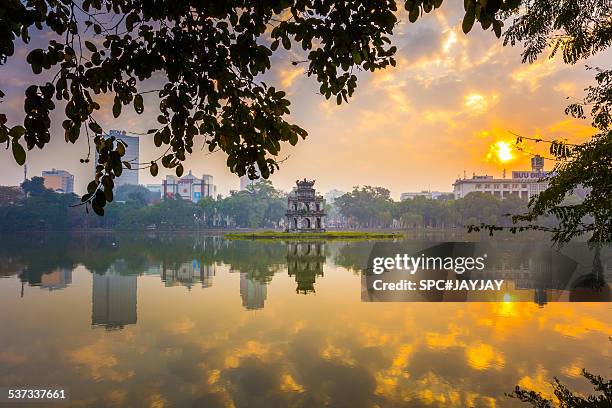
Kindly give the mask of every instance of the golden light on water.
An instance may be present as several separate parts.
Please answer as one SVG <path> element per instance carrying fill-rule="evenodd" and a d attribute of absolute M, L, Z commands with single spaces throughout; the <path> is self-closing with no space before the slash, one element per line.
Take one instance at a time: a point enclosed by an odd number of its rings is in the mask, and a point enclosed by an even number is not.
<path fill-rule="evenodd" d="M 501 163 L 505 163 L 513 159 L 514 159 L 512 143 L 507 141 L 500 140 L 494 143 L 489 147 L 489 151 L 487 155 L 487 161 L 496 161 Z"/>

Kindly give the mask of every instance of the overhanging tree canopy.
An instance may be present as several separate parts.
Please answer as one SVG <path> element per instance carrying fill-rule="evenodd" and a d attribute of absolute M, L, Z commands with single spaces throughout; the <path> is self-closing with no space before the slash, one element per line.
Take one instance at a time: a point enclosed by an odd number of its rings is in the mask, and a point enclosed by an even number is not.
<path fill-rule="evenodd" d="M 5 115 L 0 115 L 0 143 L 8 143 L 17 163 L 24 164 L 27 150 L 42 148 L 50 141 L 51 112 L 57 100 L 65 102 L 65 140 L 72 143 L 84 135 L 92 140 L 99 155 L 95 177 L 82 200 L 102 215 L 104 205 L 113 199 L 113 181 L 125 168 L 146 167 L 156 176 L 160 164 L 183 174 L 182 162 L 193 151 L 195 135 L 203 136 L 210 151 L 221 150 L 227 155 L 227 164 L 232 172 L 256 178 L 256 165 L 265 179 L 278 167 L 277 157 L 283 143 L 295 144 L 307 131 L 287 121 L 290 103 L 283 91 L 266 85 L 259 76 L 271 69 L 271 57 L 281 45 L 286 49 L 301 47 L 304 60 L 294 62 L 308 64 L 307 75 L 317 78 L 322 96 L 336 99 L 337 103 L 347 102 L 357 86 L 356 70 L 374 71 L 395 64 L 391 35 L 397 22 L 398 7 L 405 7 L 410 23 L 441 6 L 443 0 L 353 0 L 339 1 L 325 0 L 197 1 L 175 0 L 4 0 L 0 6 L 0 64 L 12 56 L 20 41 L 28 43 L 32 29 L 46 30 L 56 34 L 45 49 L 36 49 L 28 54 L 27 61 L 36 75 L 51 70 L 54 80 L 42 85 L 33 84 L 26 89 L 24 125 L 10 125 Z M 560 50 L 566 62 L 574 63 L 608 47 L 612 38 L 611 0 L 464 0 L 463 32 L 469 32 L 476 23 L 501 38 L 504 20 L 511 23 L 504 35 L 504 44 L 524 43 L 524 60 L 531 62 L 550 45 L 554 54 Z M 97 94 L 113 95 L 113 115 L 117 118 L 128 104 L 139 114 L 145 110 L 143 94 L 154 91 L 159 98 L 159 126 L 148 131 L 162 154 L 146 164 L 123 161 L 124 143 L 106 135 L 94 117 L 100 106 L 95 100 Z M 153 77 L 163 78 L 160 89 L 142 89 L 141 83 Z M 610 93 L 601 106 L 609 106 Z M 580 114 L 580 107 L 571 111 Z"/>

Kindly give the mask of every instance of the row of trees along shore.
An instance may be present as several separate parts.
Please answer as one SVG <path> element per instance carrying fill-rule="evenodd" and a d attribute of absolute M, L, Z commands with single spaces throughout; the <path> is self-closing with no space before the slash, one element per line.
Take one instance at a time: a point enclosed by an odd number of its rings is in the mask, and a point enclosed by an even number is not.
<path fill-rule="evenodd" d="M 162 199 L 142 186 L 121 186 L 117 188 L 113 203 L 108 205 L 105 217 L 97 217 L 82 210 L 78 196 L 71 194 L 59 194 L 44 187 L 42 178 L 35 177 L 22 183 L 22 194 L 17 194 L 14 189 L 0 196 L 0 230 L 8 231 L 21 230 L 51 230 L 93 228 L 138 229 L 194 229 L 239 227 L 244 228 L 276 228 L 281 226 L 287 206 L 286 193 L 275 188 L 270 181 L 262 180 L 243 191 L 234 191 L 228 197 L 204 198 L 197 203 L 181 199 L 168 198 Z M 509 214 L 520 214 L 527 211 L 527 202 L 514 196 L 501 200 L 487 193 L 472 193 L 463 198 L 455 200 L 450 194 L 442 199 L 432 199 L 421 197 L 403 201 L 394 201 L 387 189 L 381 187 L 360 186 L 325 205 L 330 217 L 327 224 L 340 228 L 375 228 L 432 229 L 460 228 L 481 223 L 493 223 L 501 225 L 512 225 Z M 549 224 L 555 224 L 550 220 L 543 220 Z"/>

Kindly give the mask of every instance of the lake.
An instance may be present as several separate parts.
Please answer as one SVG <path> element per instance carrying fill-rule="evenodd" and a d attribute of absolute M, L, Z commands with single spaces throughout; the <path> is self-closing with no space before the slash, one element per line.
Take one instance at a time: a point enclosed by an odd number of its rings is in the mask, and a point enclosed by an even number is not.
<path fill-rule="evenodd" d="M 611 303 L 526 302 L 408 303 L 362 302 L 360 266 L 373 243 L 365 242 L 310 241 L 303 243 L 313 251 L 294 257 L 291 243 L 272 241 L 229 241 L 220 236 L 136 234 L 44 235 L 0 236 L 0 386 L 60 387 L 68 390 L 69 399 L 61 406 L 198 407 L 236 406 L 241 407 L 310 406 L 383 407 L 510 407 L 521 405 L 506 396 L 517 384 L 550 395 L 554 375 L 575 391 L 593 391 L 580 374 L 582 367 L 605 377 L 610 375 L 612 323 Z M 536 299 L 532 289 L 525 289 L 529 299 Z"/>

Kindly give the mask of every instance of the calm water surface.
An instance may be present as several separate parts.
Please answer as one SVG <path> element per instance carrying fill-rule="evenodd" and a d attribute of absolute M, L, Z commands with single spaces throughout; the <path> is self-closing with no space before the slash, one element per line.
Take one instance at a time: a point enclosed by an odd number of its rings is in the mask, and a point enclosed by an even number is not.
<path fill-rule="evenodd" d="M 69 389 L 70 398 L 65 406 L 196 407 L 236 406 L 243 407 L 305 406 L 512 407 L 518 404 L 504 395 L 517 384 L 551 394 L 549 382 L 554 375 L 577 391 L 590 391 L 579 370 L 584 367 L 605 377 L 610 375 L 612 323 L 610 303 L 422 303 L 365 303 L 360 300 L 360 273 L 356 267 L 368 253 L 368 243 L 311 242 L 311 253 L 294 256 L 285 242 L 229 242 L 220 237 L 133 235 L 73 236 L 0 237 L 0 386 L 57 386 Z"/>

